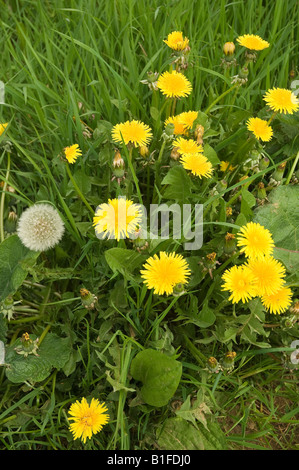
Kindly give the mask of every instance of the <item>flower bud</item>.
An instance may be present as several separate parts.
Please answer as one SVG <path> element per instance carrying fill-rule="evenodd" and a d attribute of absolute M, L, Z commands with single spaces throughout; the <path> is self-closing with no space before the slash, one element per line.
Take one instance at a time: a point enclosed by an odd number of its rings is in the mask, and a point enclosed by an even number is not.
<path fill-rule="evenodd" d="M 16 232 L 16 228 L 18 216 L 17 215 L 14 211 L 11 211 L 8 215 L 8 216 L 4 224 L 4 228 L 7 233 L 12 233 Z"/>
<path fill-rule="evenodd" d="M 259 182 L 257 186 L 257 198 L 261 200 L 266 199 L 267 196 L 265 186 L 263 182 Z"/>
<path fill-rule="evenodd" d="M 180 156 L 180 152 L 179 154 L 177 147 L 174 147 L 171 152 L 170 157 L 172 159 L 176 161 L 179 160 Z"/>
<path fill-rule="evenodd" d="M 283 178 L 285 168 L 286 164 L 286 162 L 284 162 L 278 166 L 272 175 L 272 178 L 277 182 L 281 182 Z"/>
<path fill-rule="evenodd" d="M 82 304 L 86 309 L 91 310 L 95 309 L 97 304 L 97 297 L 86 289 L 85 288 L 81 288 L 80 291 L 80 293 Z"/>
<path fill-rule="evenodd" d="M 232 42 L 226 42 L 223 47 L 223 51 L 226 56 L 232 56 L 234 54 L 235 50 L 235 44 Z"/>
<path fill-rule="evenodd" d="M 236 244 L 235 235 L 230 233 L 227 233 L 225 237 L 224 249 L 224 253 L 228 255 L 231 255 L 236 249 Z"/>
<path fill-rule="evenodd" d="M 12 295 L 9 295 L 5 300 L 1 302 L 0 307 L 0 313 L 2 313 L 5 318 L 6 316 L 8 321 L 9 321 L 13 318 L 14 310 L 14 300 Z"/>
<path fill-rule="evenodd" d="M 261 159 L 259 163 L 259 170 L 261 171 L 265 169 L 269 166 L 270 161 L 268 157 L 265 157 Z"/>
<path fill-rule="evenodd" d="M 230 351 L 226 353 L 222 361 L 222 364 L 223 368 L 227 369 L 231 369 L 234 367 L 234 363 L 236 355 L 236 353 L 232 351 Z"/>
<path fill-rule="evenodd" d="M 149 148 L 147 146 L 143 145 L 139 147 L 139 154 L 144 158 L 146 158 L 149 154 Z"/>
<path fill-rule="evenodd" d="M 202 145 L 203 143 L 204 128 L 203 126 L 198 124 L 195 129 L 194 136 L 198 144 Z"/>
<path fill-rule="evenodd" d="M 22 356 L 26 357 L 30 354 L 35 354 L 33 355 L 38 356 L 37 352 L 38 348 L 38 344 L 39 338 L 37 338 L 34 340 L 32 340 L 27 332 L 22 335 L 22 336 L 20 340 L 21 344 L 21 345 L 15 348 L 14 348 L 17 354 L 24 355 Z"/>
<path fill-rule="evenodd" d="M 216 358 L 212 357 L 210 357 L 207 362 L 207 366 L 210 372 L 214 373 L 218 373 L 221 369 L 221 367 L 218 362 Z"/>

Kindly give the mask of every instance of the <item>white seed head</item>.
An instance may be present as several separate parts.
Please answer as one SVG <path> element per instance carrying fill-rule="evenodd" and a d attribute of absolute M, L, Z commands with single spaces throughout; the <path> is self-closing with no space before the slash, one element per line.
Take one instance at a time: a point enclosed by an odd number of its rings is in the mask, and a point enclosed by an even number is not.
<path fill-rule="evenodd" d="M 20 217 L 17 228 L 17 233 L 22 243 L 28 248 L 33 251 L 45 251 L 55 246 L 61 240 L 64 230 L 64 225 L 57 211 L 51 206 L 51 205 L 50 204 L 40 204 L 36 204 L 25 210 Z"/>

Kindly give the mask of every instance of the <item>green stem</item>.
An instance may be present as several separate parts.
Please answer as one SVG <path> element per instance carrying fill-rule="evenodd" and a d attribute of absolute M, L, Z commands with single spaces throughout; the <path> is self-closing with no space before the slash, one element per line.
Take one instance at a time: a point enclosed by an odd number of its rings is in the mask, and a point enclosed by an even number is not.
<path fill-rule="evenodd" d="M 93 215 L 94 215 L 94 211 L 87 201 L 83 194 L 82 193 L 75 180 L 74 179 L 69 167 L 69 165 L 70 164 L 66 163 L 66 167 L 68 175 L 78 195 L 83 202 L 91 213 Z"/>
<path fill-rule="evenodd" d="M 10 153 L 8 153 L 8 158 L 7 169 L 6 173 L 5 180 L 1 196 L 0 209 L 0 237 L 1 243 L 4 239 L 4 210 L 5 194 L 7 186 L 7 181 L 9 177 L 10 169 Z"/>
<path fill-rule="evenodd" d="M 132 153 L 133 149 L 132 146 L 129 150 L 129 155 L 127 155 L 127 159 L 130 170 L 135 184 L 139 200 L 140 205 L 143 205 L 143 202 L 141 192 L 139 186 L 138 180 L 136 174 L 132 161 Z M 126 153 L 128 152 L 126 148 Z"/>
<path fill-rule="evenodd" d="M 298 152 L 295 159 L 291 169 L 288 175 L 287 179 L 285 183 L 286 185 L 289 184 L 290 181 L 294 172 L 299 159 L 299 152 Z"/>
<path fill-rule="evenodd" d="M 204 114 L 208 114 L 211 109 L 224 97 L 239 85 L 236 82 L 233 86 L 220 95 L 217 99 L 213 101 L 211 105 L 207 106 L 209 107 L 204 111 L 206 113 Z"/>

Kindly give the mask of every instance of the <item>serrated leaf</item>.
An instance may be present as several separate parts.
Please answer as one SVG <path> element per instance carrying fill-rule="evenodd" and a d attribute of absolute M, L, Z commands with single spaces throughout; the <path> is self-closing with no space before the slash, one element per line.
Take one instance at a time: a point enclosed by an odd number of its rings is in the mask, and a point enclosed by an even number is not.
<path fill-rule="evenodd" d="M 163 179 L 161 183 L 163 185 L 168 185 L 163 193 L 163 198 L 166 199 L 175 200 L 183 202 L 188 200 L 192 193 L 193 185 L 189 176 L 185 169 L 180 165 L 172 167 Z"/>
<path fill-rule="evenodd" d="M 140 254 L 132 250 L 120 248 L 112 248 L 105 251 L 105 258 L 112 271 L 121 273 L 126 279 L 133 279 L 134 277 L 132 274 L 136 268 L 140 266 L 146 260 L 146 256 Z"/>

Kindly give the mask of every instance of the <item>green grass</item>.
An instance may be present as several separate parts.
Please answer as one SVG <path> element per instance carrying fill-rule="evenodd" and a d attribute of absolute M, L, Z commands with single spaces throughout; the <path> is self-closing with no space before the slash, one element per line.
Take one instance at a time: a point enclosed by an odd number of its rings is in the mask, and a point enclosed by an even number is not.
<path fill-rule="evenodd" d="M 220 295 L 219 285 L 207 275 L 191 288 L 191 295 L 169 299 L 156 298 L 142 286 L 136 277 L 132 280 L 112 272 L 105 259 L 105 250 L 115 245 L 101 244 L 94 234 L 90 209 L 111 197 L 125 195 L 137 202 L 136 180 L 129 174 L 123 187 L 112 181 L 111 161 L 116 149 L 110 138 L 111 125 L 137 118 L 155 129 L 150 151 L 158 158 L 165 114 L 154 120 L 155 107 L 160 112 L 165 101 L 161 93 L 153 93 L 140 81 L 147 78 L 147 72 L 162 72 L 170 68 L 172 57 L 163 41 L 171 31 L 182 30 L 191 42 L 190 65 L 185 73 L 193 86 L 193 94 L 177 103 L 176 112 L 191 110 L 208 111 L 210 126 L 215 132 L 210 141 L 220 160 L 229 160 L 238 166 L 220 195 L 211 194 L 212 184 L 202 182 L 195 187 L 208 217 L 221 196 L 221 210 L 236 200 L 242 188 L 238 175 L 253 143 L 245 139 L 244 120 L 264 109 L 263 95 L 270 87 L 291 88 L 291 70 L 298 80 L 299 10 L 297 0 L 208 1 L 82 0 L 36 2 L 11 0 L 1 3 L 1 79 L 5 84 L 5 104 L 0 105 L 0 122 L 10 122 L 7 136 L 0 138 L 0 180 L 15 189 L 6 193 L 0 219 L 5 222 L 10 211 L 15 210 L 19 216 L 26 207 L 38 201 L 50 202 L 57 208 L 66 226 L 66 235 L 58 248 L 42 255 L 16 294 L 16 314 L 8 325 L 7 340 L 11 344 L 26 331 L 40 336 L 50 330 L 71 340 L 73 350 L 67 373 L 55 369 L 43 382 L 15 384 L 6 379 L 5 367 L 0 367 L 0 448 L 12 450 L 83 449 L 83 444 L 73 440 L 68 428 L 67 411 L 76 398 L 95 396 L 108 404 L 111 421 L 93 440 L 92 449 L 154 449 L 158 432 L 167 418 L 175 416 L 175 408 L 202 389 L 203 401 L 224 431 L 229 449 L 298 449 L 298 372 L 285 367 L 284 360 L 293 337 L 298 337 L 298 330 L 289 332 L 275 326 L 276 318 L 268 319 L 271 342 L 266 349 L 246 342 L 222 341 L 221 322 L 227 329 L 226 314 L 234 323 L 237 313 Z M 184 366 L 179 388 L 168 406 L 158 408 L 147 406 L 130 388 L 137 388 L 130 374 L 131 360 L 144 348 L 160 348 L 159 340 L 164 341 L 163 351 L 177 356 Z M 231 78 L 239 69 L 225 70 L 221 66 L 223 44 L 247 33 L 257 34 L 271 43 L 270 48 L 259 53 L 256 62 L 250 64 L 248 85 L 229 91 Z M 246 173 L 248 188 L 254 193 L 258 179 L 265 178 L 283 161 L 287 161 L 287 174 L 291 177 L 296 170 L 294 165 L 298 144 L 295 138 L 289 146 L 281 139 L 263 149 L 272 162 L 263 173 Z M 148 204 L 153 194 L 160 201 L 164 194 L 163 187 L 154 193 L 155 172 L 137 156 L 136 176 L 144 202 Z M 232 348 L 238 352 L 235 368 L 229 373 L 212 374 L 204 367 L 208 356 L 220 357 Z M 218 321 L 216 330 L 199 327 L 187 317 L 203 307 L 205 299 L 209 299 Z M 194 262 L 213 250 L 230 225 L 210 217 L 206 229 L 210 240 Z M 63 148 L 77 142 L 84 154 L 70 169 L 76 184 L 76 189 L 61 158 Z M 80 294 L 82 285 L 98 296 L 99 311 L 82 309 Z M 160 245 L 168 251 L 182 249 L 181 240 Z M 228 259 L 212 273 L 216 280 L 232 260 Z M 162 175 L 166 174 L 170 149 L 164 151 Z M 236 46 L 236 59 L 241 64 L 243 50 Z M 292 279 L 293 284 L 298 295 L 298 279 Z M 78 195 L 84 194 L 85 204 Z M 118 246 L 127 247 L 122 240 Z"/>

